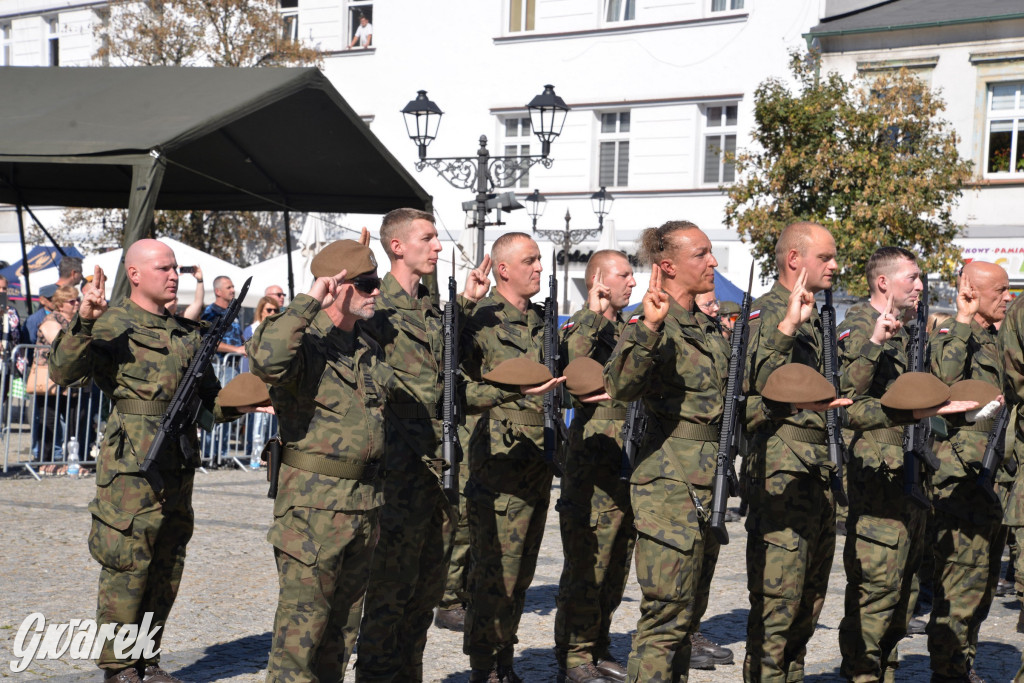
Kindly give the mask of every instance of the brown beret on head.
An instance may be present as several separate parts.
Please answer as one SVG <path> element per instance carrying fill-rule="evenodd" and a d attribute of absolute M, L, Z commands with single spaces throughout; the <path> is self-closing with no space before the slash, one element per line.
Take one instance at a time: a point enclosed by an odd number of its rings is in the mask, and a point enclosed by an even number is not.
<path fill-rule="evenodd" d="M 218 400 L 221 406 L 229 407 L 264 406 L 270 406 L 271 402 L 267 386 L 264 382 L 250 372 L 245 372 L 238 375 L 222 388 L 218 395 Z"/>
<path fill-rule="evenodd" d="M 552 375 L 545 365 L 524 357 L 518 357 L 501 362 L 489 372 L 483 375 L 482 379 L 492 383 L 530 386 L 543 384 L 552 379 Z"/>
<path fill-rule="evenodd" d="M 894 381 L 880 399 L 882 405 L 892 409 L 907 410 L 926 409 L 938 406 L 950 399 L 950 389 L 946 384 L 930 373 L 922 372 L 909 372 L 902 375 Z"/>
<path fill-rule="evenodd" d="M 741 307 L 738 303 L 730 301 L 721 301 L 720 306 L 719 315 L 722 316 L 741 313 Z"/>
<path fill-rule="evenodd" d="M 770 374 L 761 393 L 762 396 L 771 400 L 786 403 L 814 403 L 824 401 L 830 401 L 836 398 L 836 392 L 831 383 L 815 369 L 800 363 L 790 363 L 777 369 Z"/>
<path fill-rule="evenodd" d="M 335 276 L 344 269 L 346 273 L 345 279 L 349 281 L 363 274 L 375 271 L 377 267 L 377 263 L 371 249 L 353 240 L 338 240 L 328 245 L 315 256 L 311 264 L 311 273 L 315 278 Z"/>
<path fill-rule="evenodd" d="M 578 357 L 568 364 L 563 373 L 566 378 L 566 386 L 571 395 L 582 396 L 604 390 L 603 367 L 598 361 L 588 357 Z"/>
<path fill-rule="evenodd" d="M 950 395 L 949 400 L 954 401 L 974 401 L 978 403 L 979 407 L 983 407 L 989 403 L 996 400 L 1000 393 L 999 389 L 995 386 L 982 380 L 969 379 L 959 381 L 953 384 L 950 388 Z"/>

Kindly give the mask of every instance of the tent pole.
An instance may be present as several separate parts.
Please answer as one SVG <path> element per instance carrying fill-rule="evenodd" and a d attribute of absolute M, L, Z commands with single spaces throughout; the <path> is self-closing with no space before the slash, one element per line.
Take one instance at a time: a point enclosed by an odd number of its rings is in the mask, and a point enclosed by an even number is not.
<path fill-rule="evenodd" d="M 26 300 L 26 309 L 29 314 L 33 313 L 31 294 L 31 290 L 29 280 L 29 263 L 27 257 L 23 215 L 23 207 L 20 203 L 16 205 L 20 242 L 22 257 L 23 277 L 24 281 L 23 294 Z"/>
<path fill-rule="evenodd" d="M 132 188 L 129 200 L 129 212 L 122 245 L 125 254 L 132 243 L 149 236 L 155 207 L 166 166 L 159 151 L 153 150 L 150 154 L 140 158 L 133 166 L 132 175 Z M 121 299 L 130 295 L 129 286 L 122 261 L 118 268 L 110 301 L 116 305 Z"/>
<path fill-rule="evenodd" d="M 62 248 L 44 226 L 27 204 L 24 208 L 37 226 L 50 241 L 57 250 L 61 257 L 66 257 L 67 255 Z"/>
<path fill-rule="evenodd" d="M 289 301 L 293 301 L 295 297 L 294 284 L 294 276 L 292 258 L 292 245 L 290 229 L 290 210 L 284 209 L 284 227 L 286 246 L 288 277 Z"/>

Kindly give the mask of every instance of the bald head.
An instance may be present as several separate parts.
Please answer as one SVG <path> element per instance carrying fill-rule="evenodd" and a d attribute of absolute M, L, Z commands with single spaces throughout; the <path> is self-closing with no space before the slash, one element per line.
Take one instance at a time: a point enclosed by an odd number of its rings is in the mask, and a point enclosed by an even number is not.
<path fill-rule="evenodd" d="M 1012 297 L 1009 291 L 1009 280 L 1007 272 L 1001 267 L 993 263 L 978 261 L 972 261 L 964 266 L 961 276 L 960 286 L 978 300 L 978 309 L 976 317 L 980 323 L 990 325 L 1000 322 L 1005 318 L 1007 306 Z"/>
<path fill-rule="evenodd" d="M 125 253 L 124 269 L 131 286 L 131 300 L 147 311 L 157 314 L 163 314 L 165 306 L 176 298 L 178 281 L 177 264 L 174 252 L 166 245 L 154 239 L 143 239 L 132 244 Z"/>
<path fill-rule="evenodd" d="M 159 256 L 167 256 L 174 257 L 173 251 L 168 246 L 157 240 L 153 239 L 141 239 L 130 245 L 124 256 L 124 264 L 126 269 L 132 266 L 137 266 L 142 263 Z"/>
<path fill-rule="evenodd" d="M 992 263 L 980 261 L 972 261 L 965 265 L 962 272 L 962 277 L 966 276 L 972 285 L 977 286 L 984 284 L 985 285 L 998 282 L 1008 282 L 1008 276 L 1006 271 L 1001 267 Z"/>

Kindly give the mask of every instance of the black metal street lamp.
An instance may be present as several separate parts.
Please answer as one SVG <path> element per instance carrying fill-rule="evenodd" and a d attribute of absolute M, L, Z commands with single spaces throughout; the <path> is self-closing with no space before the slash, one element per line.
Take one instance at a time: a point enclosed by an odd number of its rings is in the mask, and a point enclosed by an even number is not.
<path fill-rule="evenodd" d="M 591 196 L 593 210 L 598 217 L 598 227 L 589 229 L 570 229 L 571 214 L 567 208 L 565 218 L 565 228 L 561 230 L 538 229 L 537 220 L 543 213 L 548 200 L 536 189 L 525 199 L 527 210 L 532 220 L 532 229 L 535 234 L 561 246 L 563 257 L 563 312 L 567 314 L 569 310 L 568 290 L 569 274 L 569 256 L 572 246 L 599 235 L 602 231 L 604 218 L 610 211 L 615 198 L 603 187 Z"/>
<path fill-rule="evenodd" d="M 475 188 L 476 195 L 473 227 L 479 230 L 476 248 L 476 259 L 479 264 L 484 257 L 484 232 L 487 224 L 488 196 L 492 189 L 510 187 L 534 165 L 540 163 L 549 169 L 554 161 L 549 157 L 551 144 L 561 133 L 569 107 L 555 93 L 552 85 L 545 85 L 544 90 L 527 105 L 534 133 L 542 143 L 542 154 L 523 156 L 490 156 L 486 136 L 480 136 L 478 153 L 473 157 L 428 158 L 426 154 L 427 146 L 436 138 L 443 113 L 439 106 L 427 98 L 426 90 L 419 90 L 416 98 L 408 103 L 402 111 L 410 139 L 418 145 L 419 159 L 415 166 L 418 172 L 429 166 L 452 186 L 461 189 Z"/>

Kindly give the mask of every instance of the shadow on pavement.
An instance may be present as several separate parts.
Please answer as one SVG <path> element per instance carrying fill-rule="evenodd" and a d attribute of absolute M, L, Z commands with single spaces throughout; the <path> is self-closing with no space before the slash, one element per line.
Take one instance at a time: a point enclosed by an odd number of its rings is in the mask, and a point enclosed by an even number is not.
<path fill-rule="evenodd" d="M 748 609 L 735 608 L 731 611 L 713 616 L 702 621 L 700 630 L 708 639 L 721 645 L 727 646 L 738 643 L 744 643 L 746 639 L 748 614 Z"/>
<path fill-rule="evenodd" d="M 532 585 L 526 592 L 524 602 L 524 613 L 528 613 L 537 614 L 543 616 L 553 615 L 556 609 L 556 599 L 558 592 L 558 584 L 548 584 Z"/>
<path fill-rule="evenodd" d="M 234 641 L 212 645 L 204 649 L 199 657 L 182 668 L 178 668 L 173 657 L 168 657 L 161 663 L 175 676 L 186 681 L 213 681 L 245 674 L 257 673 L 266 667 L 271 644 L 271 632 L 243 637 Z"/>

